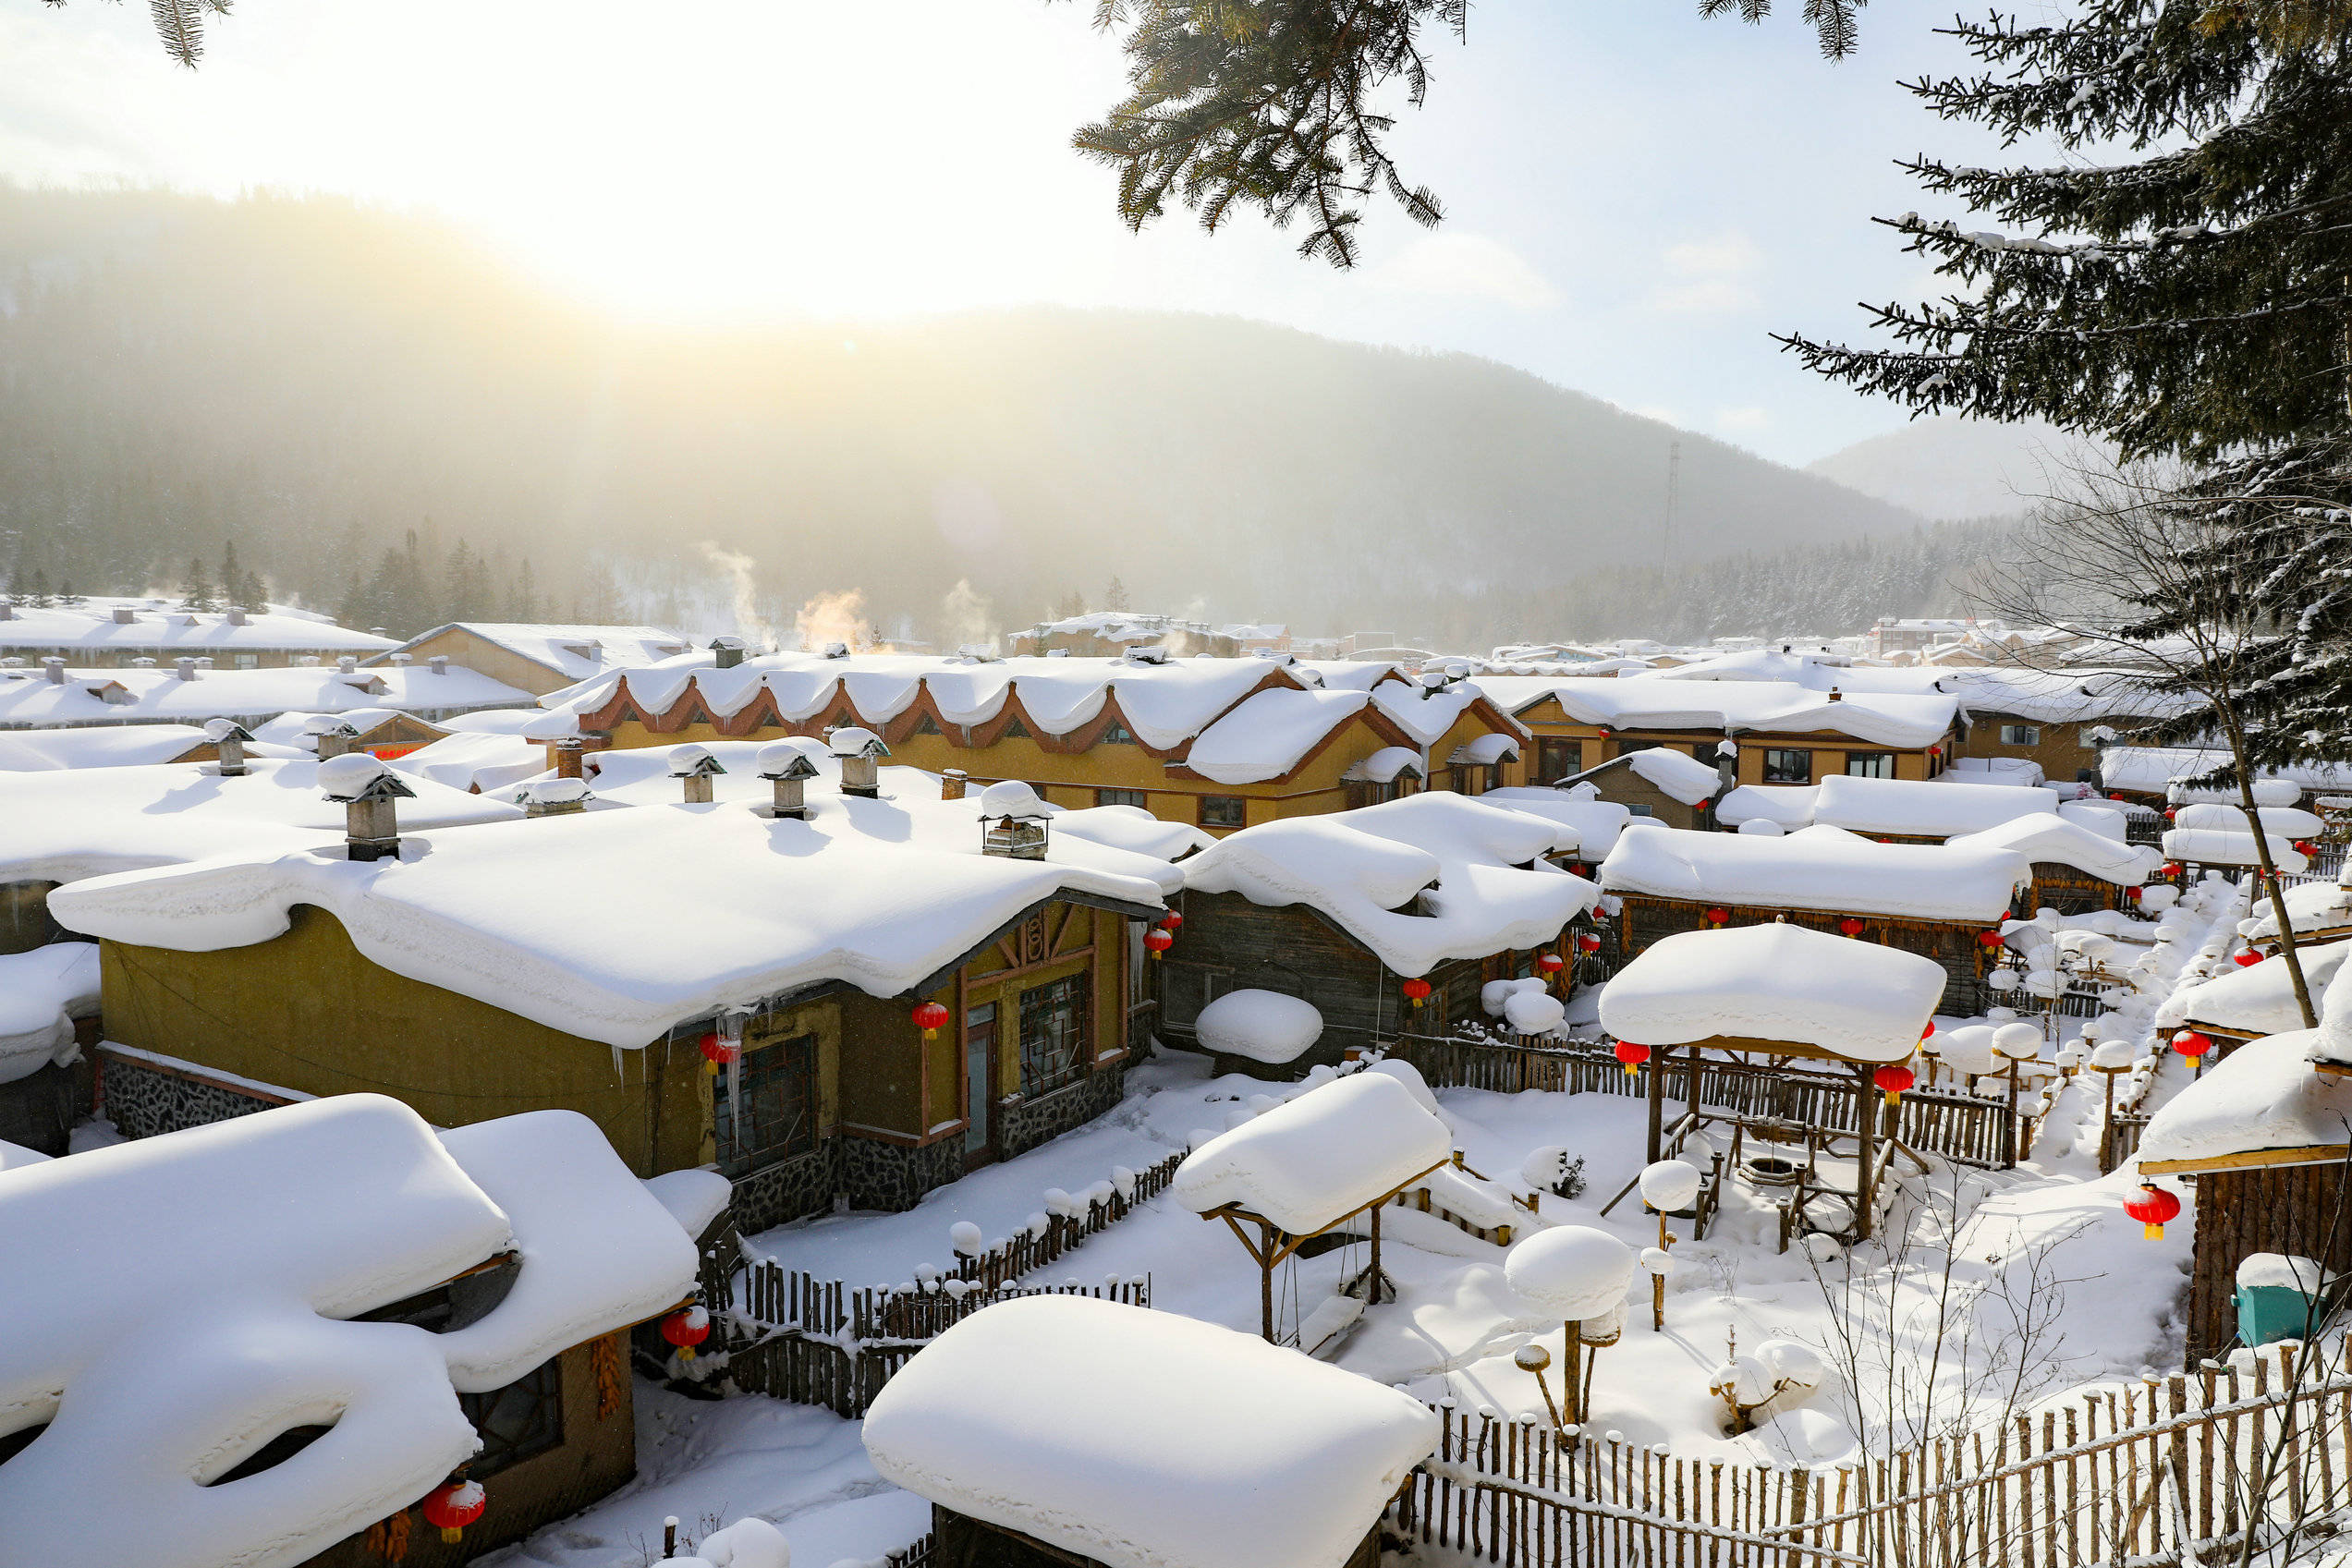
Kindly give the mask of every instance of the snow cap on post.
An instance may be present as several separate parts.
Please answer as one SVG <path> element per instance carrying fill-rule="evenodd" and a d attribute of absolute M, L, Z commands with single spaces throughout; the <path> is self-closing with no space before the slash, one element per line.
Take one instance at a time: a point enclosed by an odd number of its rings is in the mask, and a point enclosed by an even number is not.
<path fill-rule="evenodd" d="M 1685 1161 L 1669 1160 L 1656 1162 L 1646 1167 L 1639 1178 L 1639 1190 L 1644 1202 L 1656 1210 L 1672 1213 L 1688 1209 L 1698 1197 L 1703 1175 L 1696 1167 Z"/>
<path fill-rule="evenodd" d="M 1572 1323 L 1599 1317 L 1624 1303 L 1637 1266 L 1637 1255 L 1625 1243 L 1604 1232 L 1583 1226 L 1562 1226 L 1538 1232 L 1516 1244 L 1505 1258 L 1505 1281 L 1513 1292 L 1549 1315 Z"/>

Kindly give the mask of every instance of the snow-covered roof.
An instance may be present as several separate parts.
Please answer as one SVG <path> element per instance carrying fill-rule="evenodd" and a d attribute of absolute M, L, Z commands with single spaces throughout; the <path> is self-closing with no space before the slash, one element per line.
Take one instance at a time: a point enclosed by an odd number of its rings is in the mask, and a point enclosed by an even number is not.
<path fill-rule="evenodd" d="M 1425 778 L 1427 769 L 1420 753 L 1411 748 L 1393 746 L 1380 748 L 1350 766 L 1341 776 L 1347 782 L 1392 783 L 1400 775 L 1408 773 L 1417 778 Z"/>
<path fill-rule="evenodd" d="M 2019 816 L 1980 832 L 1955 836 L 1946 842 L 1953 846 L 1994 848 L 2017 852 L 2029 862 L 2060 864 L 2127 888 L 2143 885 L 2159 863 L 2159 856 L 2148 846 L 2133 845 L 2054 813 Z"/>
<path fill-rule="evenodd" d="M 2156 1011 L 2155 1023 L 2160 1028 L 2186 1025 L 2257 1037 L 2299 1029 L 2304 1027 L 2285 958 L 2273 956 L 2248 966 L 2229 966 L 2211 978 L 2182 988 L 2167 998 Z M 2298 944 L 2297 954 L 2309 993 L 2317 1003 L 2352 950 L 2352 942 Z"/>
<path fill-rule="evenodd" d="M 222 777 L 215 763 L 196 763 L 27 773 L 0 772 L 0 819 L 10 825 L 0 836 L 0 884 L 29 881 L 63 881 L 147 868 L 175 866 L 211 857 L 268 855 L 343 843 L 346 828 L 345 808 L 326 801 L 318 784 L 316 760 L 264 758 L 250 760 L 246 776 Z M 519 820 L 523 813 L 513 806 L 415 778 L 415 797 L 399 803 L 399 820 L 403 833 Z"/>
<path fill-rule="evenodd" d="M 916 1355 L 875 1398 L 861 1434 L 870 1458 L 884 1479 L 951 1511 L 1023 1533 L 1076 1557 L 1118 1568 L 1343 1568 L 1414 1467 L 1436 1448 L 1438 1416 L 1409 1395 L 1252 1336 L 1182 1316 L 1081 1296 L 1044 1295 L 1006 1302 L 965 1318 Z"/>
<path fill-rule="evenodd" d="M 1480 802 L 1542 817 L 1567 830 L 1574 836 L 1573 851 L 1586 861 L 1596 863 L 1605 857 L 1632 816 L 1627 806 L 1597 799 L 1588 785 L 1570 792 L 1545 785 L 1528 785 L 1491 789 L 1477 797 Z"/>
<path fill-rule="evenodd" d="M 520 783 L 546 772 L 546 755 L 543 746 L 506 733 L 462 732 L 452 734 L 388 761 L 391 768 L 410 777 L 426 779 L 459 791 L 477 790 L 486 793 Z"/>
<path fill-rule="evenodd" d="M 540 664 L 569 682 L 587 680 L 612 670 L 640 667 L 688 654 L 694 646 L 689 638 L 664 629 L 640 626 L 617 626 L 462 622 L 438 626 L 400 646 L 409 650 L 454 629 L 465 631 L 522 658 Z"/>
<path fill-rule="evenodd" d="M 0 771 L 42 771 L 159 764 L 171 761 L 210 743 L 203 730 L 199 726 L 157 723 L 15 730 L 0 732 Z"/>
<path fill-rule="evenodd" d="M 1368 693 L 1349 691 L 1273 689 L 1254 693 L 1204 729 L 1193 742 L 1186 760 L 1191 770 L 1214 782 L 1232 785 L 1259 782 L 1286 775 L 1334 730 L 1363 711 L 1371 699 Z"/>
<path fill-rule="evenodd" d="M 1600 869 L 1605 891 L 1747 907 L 1790 907 L 1978 923 L 1998 920 L 2006 914 L 2014 890 L 2029 881 L 2029 862 L 2011 850 L 1946 845 L 1882 845 L 1840 829 L 1818 825 L 1776 836 L 1695 832 L 1657 826 L 1625 833 Z"/>
<path fill-rule="evenodd" d="M 428 713 L 455 709 L 528 707 L 531 695 L 457 665 L 440 674 L 417 666 L 372 665 L 347 673 L 328 664 L 260 669 L 211 669 L 185 680 L 172 668 L 65 670 L 63 681 L 52 681 L 43 668 L 0 669 L 0 729 L 136 723 L 199 724 L 211 717 L 229 717 L 255 724 L 286 712 L 342 712 L 376 707 Z"/>
<path fill-rule="evenodd" d="M 2260 853 L 2252 832 L 2175 827 L 2163 834 L 2163 850 L 2168 859 L 2188 864 L 2253 866 L 2259 863 Z M 2308 869 L 2308 861 L 2288 838 L 2268 833 L 2267 846 L 2273 868 L 2284 873 L 2299 874 Z"/>
<path fill-rule="evenodd" d="M 380 1095 L 335 1096 L 0 1173 L 0 1250 L 12 1263 L 0 1301 L 0 1432 L 48 1426 L 0 1468 L 0 1513 L 12 1562 L 139 1564 L 139 1568 L 290 1568 L 420 1498 L 480 1446 L 457 1395 L 504 1387 L 561 1350 L 654 1316 L 693 1291 L 694 1243 L 623 1165 L 594 1124 L 572 1112 L 540 1112 L 435 1134 L 410 1109 Z M 512 1288 L 482 1318 L 446 1333 L 352 1319 L 434 1287 L 511 1249 L 520 1260 Z M 333 1429 L 281 1464 L 228 1486 L 208 1485 L 283 1432 L 308 1424 Z"/>
<path fill-rule="evenodd" d="M 1176 1200 L 1200 1215 L 1232 1204 L 1265 1219 L 1293 1236 L 1317 1234 L 1451 1158 L 1452 1132 L 1398 1077 L 1365 1071 L 1327 1082 L 1244 1122 L 1189 1152 L 1171 1181 Z"/>
<path fill-rule="evenodd" d="M 1360 942 L 1400 976 L 1420 976 L 1445 960 L 1529 949 L 1552 940 L 1598 896 L 1594 885 L 1542 861 L 1545 855 L 1577 847 L 1575 832 L 1554 820 L 1446 792 L 1430 792 L 1335 814 L 1276 820 L 1233 834 L 1183 864 L 1185 885 L 1203 893 L 1236 893 L 1263 906 L 1305 905 Z"/>
<path fill-rule="evenodd" d="M 79 604 L 41 607 L 19 603 L 0 623 L 0 652 L 29 656 L 58 652 L 70 661 L 78 654 L 136 654 L 162 659 L 262 651 L 368 655 L 395 648 L 393 639 L 342 626 L 323 618 L 250 607 L 238 623 L 227 612 L 189 611 L 166 599 L 89 599 Z"/>
<path fill-rule="evenodd" d="M 1520 755 L 1520 746 L 1517 737 L 1502 732 L 1489 732 L 1456 747 L 1446 758 L 1447 764 L 1483 766 L 1496 764 L 1506 760 L 1515 760 Z"/>
<path fill-rule="evenodd" d="M 2166 794 L 2173 780 L 2198 777 L 2230 763 L 2231 754 L 2224 749 L 2113 746 L 2102 749 L 2100 761 L 2102 782 L 2105 788 L 2150 794 Z M 2261 771 L 2259 777 L 2290 781 L 2305 790 L 2340 790 L 2352 787 L 2352 763 L 2307 762 Z"/>
<path fill-rule="evenodd" d="M 621 1047 L 642 1047 L 681 1022 L 836 980 L 884 998 L 924 985 L 1032 906 L 1060 895 L 1091 898 L 1131 909 L 1155 909 L 1181 875 L 1165 863 L 1060 832 L 1042 862 L 982 854 L 978 800 L 944 801 L 908 790 L 872 801 L 810 785 L 808 820 L 769 820 L 737 803 L 644 806 L 405 837 L 400 860 L 349 861 L 336 849 L 218 858 L 184 868 L 97 879 L 53 893 L 51 909 L 69 929 L 138 944 L 206 952 L 265 942 L 285 930 L 297 904 L 327 909 L 368 959 L 405 977 L 470 996 L 561 1031 Z"/>
<path fill-rule="evenodd" d="M 2217 830 L 2245 833 L 2250 833 L 2248 816 L 2241 805 L 2214 802 L 2200 802 L 2180 807 L 2174 817 L 2173 827 L 2183 830 Z M 2326 826 L 2316 814 L 2292 806 L 2257 806 L 2257 814 L 2266 833 L 2294 838 L 2317 836 Z"/>
<path fill-rule="evenodd" d="M 1950 728 L 1957 712 L 1957 700 L 1946 695 L 1840 691 L 1839 699 L 1794 681 L 1674 681 L 1650 674 L 1618 677 L 1481 676 L 1477 684 L 1505 711 L 1517 715 L 1552 697 L 1573 722 L 1627 730 L 1735 730 L 1771 734 L 1831 733 L 1882 745 L 1915 748 L 1936 744 Z"/>
<path fill-rule="evenodd" d="M 1823 778 L 1816 787 L 1812 820 L 1860 833 L 1944 837 L 1977 833 L 2023 815 L 2054 815 L 2058 800 L 2050 791 L 1993 784 L 1958 784 L 1836 775 Z"/>
<path fill-rule="evenodd" d="M 1686 806 L 1698 807 L 1722 792 L 1722 779 L 1717 769 L 1671 747 L 1651 747 L 1631 753 L 1625 760 L 1626 767 L 1669 796 Z"/>
<path fill-rule="evenodd" d="M 1741 1037 L 1806 1045 L 1856 1062 L 1902 1061 L 1915 1051 L 1946 983 L 1946 973 L 1933 959 L 1891 947 L 1780 923 L 1677 933 L 1652 943 L 1606 984 L 1600 1000 L 1600 1023 L 1618 1039 L 1656 1046 L 1682 1045 L 1716 1037 Z"/>
<path fill-rule="evenodd" d="M 94 943 L 55 942 L 14 954 L 0 954 L 0 1083 L 11 1082 L 32 1074 L 47 1064 L 68 1061 L 75 1051 L 75 1019 L 97 1015 L 100 997 L 99 951 Z"/>
<path fill-rule="evenodd" d="M 2352 887 L 2315 881 L 2287 887 L 2282 895 L 2294 930 L 2299 934 L 2352 928 Z M 2256 900 L 2248 924 L 2240 928 L 2251 942 L 2275 942 L 2279 934 L 2278 923 L 2269 896 Z"/>
<path fill-rule="evenodd" d="M 1767 821 L 1790 831 L 1811 825 L 1818 785 L 1749 785 L 1742 784 L 1726 793 L 1714 806 L 1717 821 L 1736 829 L 1752 821 Z"/>
<path fill-rule="evenodd" d="M 2338 1159 L 2352 1136 L 2352 1076 L 2314 1072 L 2313 1059 L 2322 1030 L 2296 1029 L 2244 1043 L 2156 1110 L 2140 1138 L 2137 1161 L 2143 1174 L 2196 1168 L 2230 1156 L 2293 1151 L 2334 1150 L 2308 1156 L 2319 1160 Z"/>

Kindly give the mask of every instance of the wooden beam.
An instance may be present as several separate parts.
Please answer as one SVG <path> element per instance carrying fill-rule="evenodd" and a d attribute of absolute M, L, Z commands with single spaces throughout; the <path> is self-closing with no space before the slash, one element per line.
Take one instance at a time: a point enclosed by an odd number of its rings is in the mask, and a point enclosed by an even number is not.
<path fill-rule="evenodd" d="M 2352 1144 L 2289 1147 L 2273 1149 L 2245 1151 L 2201 1159 L 2140 1161 L 2139 1168 L 2143 1174 L 2192 1173 L 2265 1167 L 2337 1163 L 2352 1157 Z"/>

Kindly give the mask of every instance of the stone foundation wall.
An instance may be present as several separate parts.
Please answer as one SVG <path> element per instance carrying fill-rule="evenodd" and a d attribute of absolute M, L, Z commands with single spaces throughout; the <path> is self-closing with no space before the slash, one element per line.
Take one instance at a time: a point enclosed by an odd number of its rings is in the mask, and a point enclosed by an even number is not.
<path fill-rule="evenodd" d="M 912 1148 L 847 1135 L 837 1140 L 841 1147 L 841 1186 L 851 1209 L 898 1211 L 913 1208 L 926 1193 L 962 1176 L 964 1169 L 964 1151 L 961 1137 L 948 1137 L 926 1146 Z"/>
<path fill-rule="evenodd" d="M 102 1112 L 126 1138 L 145 1137 L 256 1112 L 286 1102 L 247 1093 L 109 1052 L 104 1058 Z"/>
<path fill-rule="evenodd" d="M 1104 1114 L 1115 1106 L 1123 1095 L 1124 1067 L 1122 1064 L 1098 1069 L 1086 1077 L 1037 1099 L 1000 1104 L 997 1111 L 997 1136 L 1001 1158 L 1011 1159 Z"/>
<path fill-rule="evenodd" d="M 736 1226 L 746 1233 L 760 1231 L 795 1220 L 831 1211 L 840 1187 L 841 1137 L 823 1138 L 812 1151 L 734 1178 L 731 1209 Z"/>

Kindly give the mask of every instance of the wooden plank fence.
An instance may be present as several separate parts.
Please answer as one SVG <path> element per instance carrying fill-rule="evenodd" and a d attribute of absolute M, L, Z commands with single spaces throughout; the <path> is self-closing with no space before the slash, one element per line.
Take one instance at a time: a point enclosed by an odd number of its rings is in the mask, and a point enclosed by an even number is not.
<path fill-rule="evenodd" d="M 1509 1093 L 1536 1088 L 1566 1093 L 1598 1092 L 1639 1098 L 1649 1093 L 1643 1073 L 1663 1072 L 1663 1097 L 1671 1107 L 1688 1103 L 1689 1063 L 1680 1055 L 1627 1075 L 1605 1045 L 1534 1043 L 1532 1037 L 1406 1037 L 1385 1047 L 1388 1053 L 1410 1063 L 1432 1088 L 1472 1088 Z M 1700 1102 L 1705 1108 L 1809 1125 L 1843 1136 L 1854 1134 L 1857 1099 L 1852 1076 L 1793 1067 L 1761 1072 L 1756 1066 L 1710 1057 L 1701 1065 Z M 2006 1169 L 2015 1165 L 2024 1118 L 2009 1107 L 2005 1085 L 1998 1099 L 1959 1090 L 1907 1090 L 1899 1101 L 1895 1136 L 1914 1149 L 1980 1168 Z"/>
<path fill-rule="evenodd" d="M 1390 1528 L 1408 1541 L 1442 1547 L 1468 1559 L 1536 1568 L 1605 1562 L 1633 1568 L 2104 1568 L 2203 1561 L 2237 1550 L 2251 1527 L 2261 1550 L 2311 1521 L 2352 1506 L 2352 1376 L 2294 1381 L 2293 1346 L 2254 1359 L 2250 1371 L 2211 1370 L 2088 1392 L 1995 1424 L 1837 1468 L 1802 1469 L 1676 1456 L 1590 1432 L 1562 1440 L 1544 1423 L 1443 1406 L 1439 1453 L 1411 1477 L 1391 1510 Z"/>

